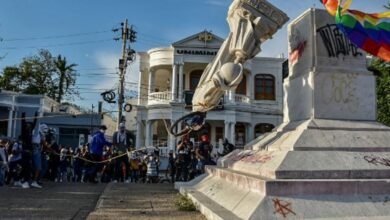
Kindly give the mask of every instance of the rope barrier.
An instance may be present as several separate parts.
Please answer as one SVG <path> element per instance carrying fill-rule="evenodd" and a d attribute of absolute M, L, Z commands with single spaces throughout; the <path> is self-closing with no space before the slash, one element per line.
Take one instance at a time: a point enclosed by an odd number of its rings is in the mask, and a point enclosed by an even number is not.
<path fill-rule="evenodd" d="M 148 150 L 148 147 L 144 147 L 139 149 L 128 151 L 127 152 L 116 156 L 102 161 L 94 161 L 87 159 L 83 157 L 71 155 L 62 155 L 54 151 L 46 151 L 50 154 L 53 154 L 59 156 L 71 157 L 80 159 L 87 162 L 97 164 L 105 163 L 110 162 L 113 160 L 117 159 L 126 155 L 128 155 L 132 153 L 141 151 Z M 150 148 L 158 149 L 159 144 L 155 146 L 149 147 Z"/>

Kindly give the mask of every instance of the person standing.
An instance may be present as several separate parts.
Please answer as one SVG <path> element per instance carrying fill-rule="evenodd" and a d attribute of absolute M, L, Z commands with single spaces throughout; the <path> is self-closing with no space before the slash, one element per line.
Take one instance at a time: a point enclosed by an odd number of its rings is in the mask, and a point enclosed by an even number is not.
<path fill-rule="evenodd" d="M 130 147 L 132 143 L 130 137 L 130 136 L 126 131 L 125 125 L 124 123 L 120 123 L 119 128 L 119 130 L 114 133 L 113 138 L 113 144 L 114 148 L 118 155 L 122 155 L 127 152 L 127 151 Z M 115 179 L 119 182 L 120 181 L 124 181 L 128 182 L 129 172 L 129 157 L 127 155 L 120 157 L 116 159 L 115 169 L 116 171 L 115 175 Z"/>
<path fill-rule="evenodd" d="M 204 173 L 205 164 L 206 165 L 210 165 L 211 163 L 211 155 L 212 147 L 210 143 L 208 135 L 205 134 L 201 136 L 201 142 L 195 152 L 196 152 L 196 157 L 198 158 L 198 162 L 197 169 L 200 173 Z"/>
<path fill-rule="evenodd" d="M 0 141 L 0 186 L 3 186 L 5 182 L 6 173 L 8 169 L 8 163 L 6 150 L 6 146 L 7 141 L 3 139 L 3 140 Z"/>
<path fill-rule="evenodd" d="M 34 129 L 32 139 L 32 144 L 33 148 L 32 159 L 34 171 L 33 182 L 32 180 L 31 186 L 35 188 L 42 188 L 42 187 L 38 182 L 39 176 L 40 178 L 40 173 L 42 169 L 42 146 L 46 135 L 48 131 L 48 126 L 45 124 L 41 124 L 37 127 L 39 128 Z"/>
<path fill-rule="evenodd" d="M 178 152 L 178 156 L 176 162 L 176 181 L 182 181 L 186 182 L 188 179 L 188 167 L 189 163 L 188 159 L 189 149 L 188 145 L 189 143 L 188 137 L 183 137 L 181 141 L 179 141 L 177 148 Z"/>
<path fill-rule="evenodd" d="M 20 173 L 20 169 L 22 166 L 22 146 L 20 142 L 20 138 L 19 137 L 19 141 L 15 141 L 12 146 L 11 153 L 9 156 L 9 165 L 10 175 L 10 179 L 13 179 L 14 185 L 15 186 L 22 186 Z"/>
<path fill-rule="evenodd" d="M 169 151 L 168 166 L 168 170 L 171 180 L 170 178 L 171 183 L 174 183 L 175 182 L 176 166 L 176 160 L 173 153 L 173 150 L 171 150 Z"/>
<path fill-rule="evenodd" d="M 147 183 L 157 183 L 158 177 L 158 172 L 157 174 L 158 165 L 159 167 L 158 161 L 154 153 L 150 153 L 148 157 L 146 162 L 147 164 Z"/>
<path fill-rule="evenodd" d="M 131 156 L 130 164 L 131 176 L 131 182 L 137 183 L 138 182 L 139 172 L 140 159 L 137 157 L 135 153 L 132 153 Z"/>
<path fill-rule="evenodd" d="M 31 181 L 32 165 L 33 143 L 32 145 L 33 130 L 35 126 L 36 126 L 38 113 L 36 111 L 35 113 L 33 122 L 27 122 L 26 119 L 26 113 L 24 112 L 22 113 L 21 128 L 21 136 L 23 148 L 22 157 L 22 172 L 21 174 L 23 178 L 22 188 L 30 188 L 30 186 L 29 182 Z"/>
<path fill-rule="evenodd" d="M 113 143 L 108 142 L 105 138 L 105 133 L 107 129 L 106 125 L 102 125 L 101 127 L 100 125 L 100 130 L 95 133 L 92 138 L 91 146 L 90 150 L 91 154 L 90 155 L 93 161 L 98 162 L 102 161 L 103 154 L 103 150 L 105 146 L 111 147 Z M 96 183 L 98 182 L 96 179 L 97 173 L 101 171 L 102 166 L 103 165 L 99 163 L 95 163 L 92 170 L 90 178 L 90 182 Z"/>

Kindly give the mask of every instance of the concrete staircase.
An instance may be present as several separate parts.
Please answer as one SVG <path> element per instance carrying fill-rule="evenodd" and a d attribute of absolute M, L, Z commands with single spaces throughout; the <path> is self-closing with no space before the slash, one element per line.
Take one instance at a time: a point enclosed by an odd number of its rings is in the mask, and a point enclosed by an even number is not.
<path fill-rule="evenodd" d="M 327 121 L 320 120 L 322 128 L 308 127 L 313 122 L 305 122 L 305 128 L 300 127 L 302 123 L 292 128 L 290 123 L 288 129 L 281 127 L 276 131 L 254 141 L 257 145 L 247 146 L 258 150 L 237 150 L 219 160 L 217 166 L 206 166 L 206 174 L 188 183 L 176 184 L 181 192 L 187 194 L 197 205 L 202 213 L 209 219 L 355 219 L 390 219 L 390 156 L 389 147 L 385 147 L 386 142 L 390 145 L 390 133 L 385 126 L 373 123 L 370 129 L 363 129 L 356 133 L 352 128 L 357 125 L 353 123 L 332 122 L 333 129 L 326 128 L 323 124 Z M 331 142 L 332 150 L 317 145 L 318 136 L 324 139 L 331 138 L 324 135 L 323 130 L 337 133 L 350 132 L 346 138 L 355 137 L 366 142 L 371 140 L 376 142 L 366 147 L 360 146 L 344 148 L 342 139 L 335 139 Z M 303 142 L 305 146 L 312 142 L 314 147 L 308 148 L 301 148 Z M 367 138 L 376 136 L 381 133 L 381 138 Z M 310 129 L 311 135 L 303 135 Z M 343 127 L 336 126 L 343 123 Z M 257 144 L 263 141 L 263 145 Z"/>

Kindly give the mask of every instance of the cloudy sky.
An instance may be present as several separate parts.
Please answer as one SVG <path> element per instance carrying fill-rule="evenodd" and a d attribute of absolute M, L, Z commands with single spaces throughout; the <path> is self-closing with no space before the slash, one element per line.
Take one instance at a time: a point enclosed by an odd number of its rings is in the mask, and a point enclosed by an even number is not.
<path fill-rule="evenodd" d="M 0 0 L 0 37 L 4 40 L 0 41 L 0 56 L 6 55 L 4 59 L 0 61 L 0 70 L 7 66 L 19 63 L 23 57 L 35 54 L 39 48 L 48 48 L 54 56 L 60 54 L 66 56 L 69 62 L 78 64 L 77 68 L 79 75 L 78 79 L 82 100 L 77 99 L 76 103 L 88 108 L 100 99 L 99 93 L 104 90 L 115 88 L 117 80 L 115 73 L 121 49 L 121 43 L 111 40 L 119 34 L 110 31 L 114 28 L 120 27 L 120 24 L 126 17 L 138 32 L 138 40 L 132 47 L 137 51 L 146 51 L 151 48 L 168 46 L 173 42 L 204 30 L 208 30 L 221 37 L 226 37 L 229 31 L 226 21 L 226 16 L 231 0 L 89 0 Z M 287 13 L 291 20 L 310 7 L 323 8 L 318 0 L 270 0 L 270 2 Z M 263 45 L 261 56 L 276 56 L 280 54 L 287 54 L 287 35 L 286 26 L 274 36 L 274 38 Z M 352 7 L 367 12 L 375 12 L 384 11 L 383 6 L 388 0 L 354 0 Z M 127 76 L 128 88 L 138 81 L 138 67 L 134 65 L 129 67 Z M 104 106 L 109 108 L 114 106 Z"/>

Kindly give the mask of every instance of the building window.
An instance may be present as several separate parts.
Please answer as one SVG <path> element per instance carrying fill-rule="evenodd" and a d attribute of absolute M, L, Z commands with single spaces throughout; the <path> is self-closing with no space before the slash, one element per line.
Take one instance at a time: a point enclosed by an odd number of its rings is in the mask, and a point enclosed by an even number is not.
<path fill-rule="evenodd" d="M 203 70 L 195 70 L 190 73 L 190 89 L 191 91 L 195 91 L 198 85 L 203 72 Z"/>
<path fill-rule="evenodd" d="M 275 100 L 275 80 L 274 76 L 267 74 L 259 74 L 255 76 L 255 92 L 254 90 L 255 96 L 255 100 Z"/>
<path fill-rule="evenodd" d="M 244 75 L 241 81 L 236 90 L 236 94 L 245 95 L 246 95 L 247 91 L 247 89 L 246 84 L 247 84 L 246 80 L 246 76 Z"/>
<path fill-rule="evenodd" d="M 60 143 L 65 146 L 69 146 L 73 148 L 74 149 L 78 147 L 79 143 L 79 137 L 80 135 L 84 135 L 85 138 L 88 137 L 89 131 L 89 129 L 79 128 L 72 128 L 60 127 L 59 130 L 59 143 Z"/>

